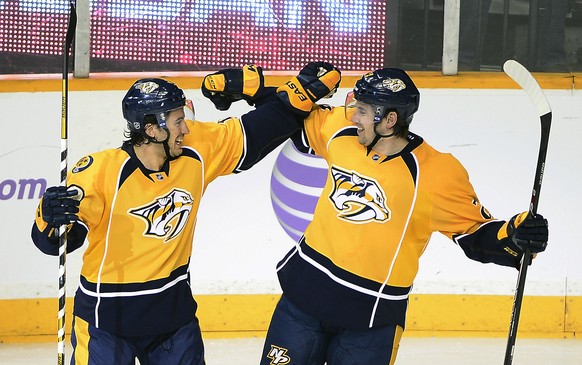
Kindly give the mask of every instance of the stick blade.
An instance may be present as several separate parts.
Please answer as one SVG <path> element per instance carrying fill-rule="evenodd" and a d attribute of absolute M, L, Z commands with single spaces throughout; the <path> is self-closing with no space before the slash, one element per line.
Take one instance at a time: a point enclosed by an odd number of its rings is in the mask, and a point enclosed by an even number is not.
<path fill-rule="evenodd" d="M 550 106 L 541 88 L 536 80 L 526 68 L 518 62 L 514 60 L 508 60 L 504 63 L 503 68 L 504 72 L 518 84 L 528 95 L 533 102 L 540 116 L 542 116 L 551 112 Z"/>

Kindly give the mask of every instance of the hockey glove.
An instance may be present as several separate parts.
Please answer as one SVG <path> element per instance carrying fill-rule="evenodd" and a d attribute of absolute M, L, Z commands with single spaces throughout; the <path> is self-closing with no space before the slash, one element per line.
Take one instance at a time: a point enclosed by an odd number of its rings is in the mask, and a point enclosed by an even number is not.
<path fill-rule="evenodd" d="M 543 252 L 547 247 L 548 235 L 548 221 L 540 214 L 533 216 L 527 212 L 523 212 L 512 217 L 507 224 L 507 235 L 512 242 L 523 252 L 528 249 L 533 253 Z"/>
<path fill-rule="evenodd" d="M 218 110 L 228 110 L 231 104 L 236 101 L 243 99 L 247 101 L 250 105 L 254 105 L 254 97 L 261 91 L 264 86 L 264 78 L 261 66 L 247 65 L 240 69 L 224 69 L 212 74 L 206 76 L 203 81 L 201 89 L 204 96 L 210 99 Z"/>
<path fill-rule="evenodd" d="M 300 71 L 299 75 L 293 78 L 277 89 L 277 96 L 295 113 L 303 117 L 307 117 L 312 109 L 314 103 L 324 97 L 331 97 L 337 89 L 341 80 L 341 72 L 330 63 L 322 62 L 310 62 Z"/>
<path fill-rule="evenodd" d="M 69 188 L 62 186 L 55 187 L 49 187 L 43 195 L 41 209 L 42 218 L 49 226 L 56 227 L 65 224 L 69 224 L 77 221 L 78 219 L 77 213 L 79 212 L 80 196 L 80 192 L 75 188 Z"/>

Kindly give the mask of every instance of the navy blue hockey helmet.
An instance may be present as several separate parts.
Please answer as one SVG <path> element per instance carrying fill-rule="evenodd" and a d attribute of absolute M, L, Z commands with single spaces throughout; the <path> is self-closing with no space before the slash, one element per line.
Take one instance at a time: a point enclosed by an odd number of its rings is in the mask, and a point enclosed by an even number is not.
<path fill-rule="evenodd" d="M 127 122 L 130 131 L 135 132 L 144 133 L 145 121 L 145 115 L 154 115 L 160 127 L 166 128 L 167 112 L 184 107 L 186 103 L 186 99 L 183 91 L 173 83 L 169 81 L 157 78 L 145 78 L 135 82 L 128 91 L 122 101 L 122 109 L 123 115 Z"/>
<path fill-rule="evenodd" d="M 400 120 L 404 121 L 407 125 L 411 123 L 413 114 L 418 110 L 420 101 L 420 93 L 412 80 L 404 70 L 396 68 L 384 68 L 365 74 L 361 79 L 357 81 L 353 90 L 353 97 L 358 101 L 376 106 L 376 112 L 374 123 L 378 123 L 384 116 L 387 110 L 394 109 L 397 111 Z"/>

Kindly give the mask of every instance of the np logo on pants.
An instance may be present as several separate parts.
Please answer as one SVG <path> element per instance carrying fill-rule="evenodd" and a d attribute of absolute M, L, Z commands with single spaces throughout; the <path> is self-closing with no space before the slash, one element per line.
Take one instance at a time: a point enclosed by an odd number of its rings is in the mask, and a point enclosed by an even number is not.
<path fill-rule="evenodd" d="M 267 357 L 271 360 L 270 364 L 273 365 L 280 365 L 287 364 L 289 363 L 291 359 L 286 354 L 288 350 L 277 346 L 271 345 L 271 349 L 267 355 Z"/>

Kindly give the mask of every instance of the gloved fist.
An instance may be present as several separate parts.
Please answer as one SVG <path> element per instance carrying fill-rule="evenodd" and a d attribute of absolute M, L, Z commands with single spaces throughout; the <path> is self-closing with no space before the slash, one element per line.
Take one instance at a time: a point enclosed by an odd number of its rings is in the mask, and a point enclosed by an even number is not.
<path fill-rule="evenodd" d="M 65 224 L 76 222 L 78 219 L 77 213 L 79 212 L 79 206 L 81 198 L 80 190 L 76 188 L 69 188 L 62 186 L 57 186 L 55 187 L 49 187 L 43 195 L 41 207 L 42 213 L 42 219 L 51 226 L 56 227 Z"/>
<path fill-rule="evenodd" d="M 254 103 L 254 97 L 261 91 L 264 86 L 264 78 L 261 66 L 247 65 L 240 69 L 224 69 L 212 74 L 206 76 L 203 81 L 201 89 L 204 96 L 210 99 L 218 110 L 228 110 L 232 102 L 244 99 L 252 106 Z"/>
<path fill-rule="evenodd" d="M 314 103 L 324 97 L 331 97 L 337 89 L 341 80 L 341 72 L 331 64 L 326 62 L 310 62 L 303 68 L 297 76 L 293 78 L 277 89 L 277 96 L 297 114 L 306 117 L 312 109 Z"/>
<path fill-rule="evenodd" d="M 543 252 L 546 248 L 548 239 L 548 221 L 540 214 L 533 216 L 528 212 L 524 212 L 511 218 L 507 226 L 507 234 L 511 241 L 520 248 L 524 252 L 527 248 L 533 253 Z"/>
<path fill-rule="evenodd" d="M 331 97 L 336 92 L 341 80 L 341 72 L 331 64 L 326 62 L 310 62 L 301 70 L 297 78 L 301 84 L 306 90 L 311 100 L 315 102 L 324 97 Z"/>

